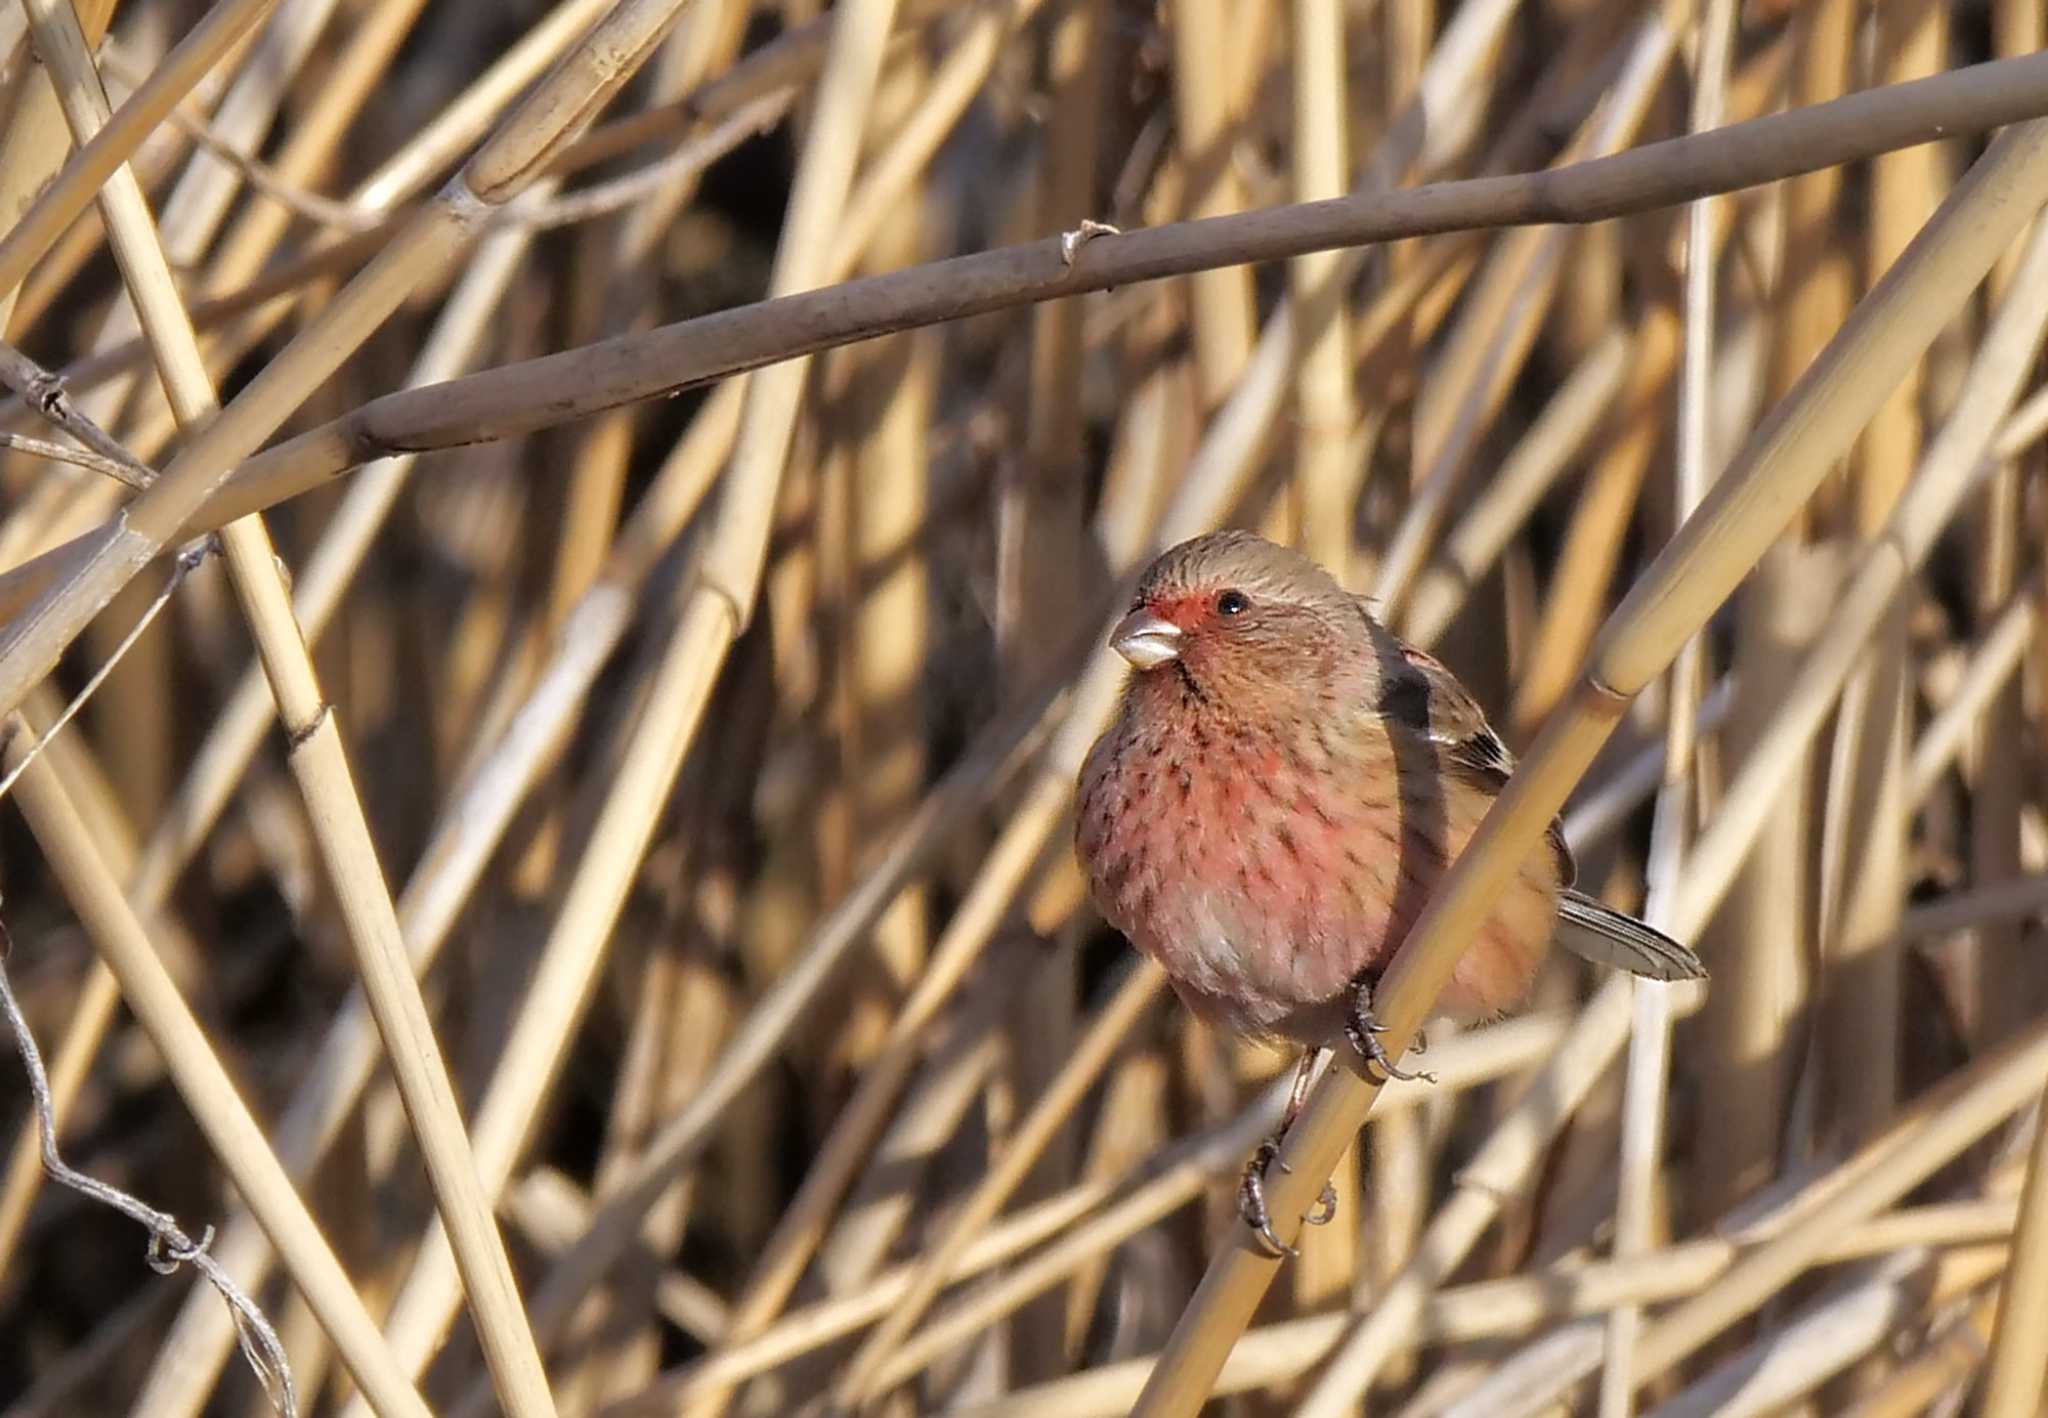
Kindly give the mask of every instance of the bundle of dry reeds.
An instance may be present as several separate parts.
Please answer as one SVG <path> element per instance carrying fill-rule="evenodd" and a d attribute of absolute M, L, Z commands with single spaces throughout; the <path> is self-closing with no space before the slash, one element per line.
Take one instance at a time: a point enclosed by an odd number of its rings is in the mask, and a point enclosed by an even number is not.
<path fill-rule="evenodd" d="M 559 0 L 29 0 L 0 7 L 0 687 L 7 1067 L 0 1069 L 0 1405 L 27 1414 L 1108 1414 L 1267 1413 L 2042 1413 L 2048 1352 L 2048 659 L 2043 647 L 2048 395 L 2034 377 L 2048 314 L 2048 20 L 2037 0 Z M 1634 985 L 1553 961 L 1525 1015 L 1431 1041 L 1432 1085 L 1326 1071 L 1270 1179 L 1283 1265 L 1234 1219 L 1237 1172 L 1277 1115 L 1292 1059 L 1197 1027 L 1090 907 L 1069 845 L 1073 777 L 1122 679 L 1100 636 L 1151 552 L 1215 525 L 1249 525 L 1309 551 L 1467 679 L 1523 757 L 1509 791 L 1409 937 L 1377 996 L 1390 1043 L 1408 1041 L 1511 865 L 1561 809 L 1587 887 L 1700 946 L 1710 986 Z M 1334 1170 L 1338 1224 L 1298 1222 Z"/>

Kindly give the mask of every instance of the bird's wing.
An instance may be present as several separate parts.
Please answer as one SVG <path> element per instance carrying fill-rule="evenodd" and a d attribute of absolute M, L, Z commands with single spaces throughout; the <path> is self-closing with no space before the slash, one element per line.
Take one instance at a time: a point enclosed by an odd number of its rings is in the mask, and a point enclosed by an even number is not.
<path fill-rule="evenodd" d="M 1666 981 L 1707 978 L 1707 971 L 1695 952 L 1633 916 L 1618 911 L 1576 890 L 1567 889 L 1560 897 L 1557 942 L 1586 960 L 1652 979 Z"/>
<path fill-rule="evenodd" d="M 1443 754 L 1446 766 L 1497 792 L 1513 768 L 1513 757 L 1487 720 L 1476 700 L 1441 662 L 1415 647 L 1400 643 L 1404 664 L 1386 677 L 1381 711 L 1421 729 Z"/>
<path fill-rule="evenodd" d="M 1497 796 L 1513 769 L 1513 758 L 1471 695 L 1439 661 L 1419 650 L 1403 644 L 1407 674 L 1394 677 L 1383 694 L 1382 712 L 1418 727 L 1438 749 L 1442 766 Z M 1646 924 L 1571 888 L 1577 869 L 1558 820 L 1552 820 L 1547 835 L 1559 867 L 1562 890 L 1557 941 L 1585 959 L 1645 977 L 1665 981 L 1704 978 L 1707 972 L 1695 952 Z"/>
<path fill-rule="evenodd" d="M 1514 768 L 1514 757 L 1488 721 L 1481 707 L 1447 667 L 1428 653 L 1402 642 L 1403 671 L 1388 675 L 1382 690 L 1381 713 L 1420 730 L 1437 750 L 1441 767 L 1480 788 L 1490 797 L 1500 794 Z M 1570 888 L 1576 877 L 1576 864 L 1558 821 L 1553 819 L 1547 834 L 1558 865 L 1562 885 Z"/>

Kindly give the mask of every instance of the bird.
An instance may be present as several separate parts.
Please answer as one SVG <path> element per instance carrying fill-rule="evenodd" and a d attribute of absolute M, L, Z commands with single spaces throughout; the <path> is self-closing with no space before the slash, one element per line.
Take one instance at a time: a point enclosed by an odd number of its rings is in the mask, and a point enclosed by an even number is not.
<path fill-rule="evenodd" d="M 1441 662 L 1390 632 L 1355 595 L 1309 557 L 1243 530 L 1200 535 L 1160 553 L 1139 576 L 1134 598 L 1108 639 L 1130 668 L 1117 713 L 1085 758 L 1077 786 L 1074 845 L 1094 903 L 1108 923 L 1163 969 L 1176 995 L 1196 1018 L 1229 1032 L 1305 1049 L 1281 1125 L 1248 1162 L 1238 1196 L 1244 1221 L 1277 1253 L 1292 1253 L 1272 1232 L 1263 1183 L 1324 1050 L 1348 1046 L 1387 1078 L 1411 1078 L 1381 1046 L 1371 993 L 1435 887 L 1508 781 L 1515 760 L 1474 697 Z M 1522 1006 L 1553 942 L 1592 962 L 1660 981 L 1703 979 L 1707 971 L 1691 948 L 1574 888 L 1575 861 L 1556 820 L 1498 896 L 1437 1000 L 1435 1016 L 1469 1024 L 1497 1019 Z M 1306 1221 L 1322 1225 L 1335 1214 L 1329 1188 Z"/>

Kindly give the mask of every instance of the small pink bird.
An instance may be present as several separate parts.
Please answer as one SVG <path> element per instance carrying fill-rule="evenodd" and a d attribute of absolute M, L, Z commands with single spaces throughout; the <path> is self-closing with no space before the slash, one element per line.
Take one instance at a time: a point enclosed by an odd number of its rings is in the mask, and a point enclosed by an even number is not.
<path fill-rule="evenodd" d="M 1346 1039 L 1372 1066 L 1405 1079 L 1380 1044 L 1370 993 L 1451 860 L 1462 850 L 1511 773 L 1514 761 L 1472 697 L 1440 662 L 1397 639 L 1315 562 L 1246 532 L 1226 531 L 1195 538 L 1160 555 L 1142 575 L 1135 600 L 1109 642 L 1134 668 L 1117 719 L 1093 747 L 1080 776 L 1076 844 L 1097 905 L 1110 923 L 1165 969 L 1179 998 L 1202 1020 L 1233 1031 L 1307 1046 L 1285 1121 L 1249 1164 L 1240 1196 L 1245 1219 L 1275 1249 L 1262 1179 L 1303 1099 L 1318 1051 Z M 1522 1004 L 1553 940 L 1590 960 L 1663 981 L 1705 977 L 1696 954 L 1646 925 L 1572 889 L 1574 861 L 1556 823 L 1520 868 L 1437 1000 L 1439 1014 L 1464 1022 L 1494 1019 Z M 1329 1191 L 1312 1223 L 1331 1219 Z"/>

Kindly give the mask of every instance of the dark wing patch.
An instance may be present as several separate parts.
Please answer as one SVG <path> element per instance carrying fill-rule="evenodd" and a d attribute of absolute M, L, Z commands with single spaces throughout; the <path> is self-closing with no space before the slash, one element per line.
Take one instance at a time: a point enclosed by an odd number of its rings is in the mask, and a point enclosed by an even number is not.
<path fill-rule="evenodd" d="M 1418 729 L 1439 750 L 1445 767 L 1496 793 L 1513 769 L 1513 757 L 1486 719 L 1479 705 L 1444 665 L 1428 654 L 1403 643 L 1400 647 L 1406 663 L 1385 676 L 1379 710 L 1389 718 Z"/>
<path fill-rule="evenodd" d="M 1400 647 L 1406 662 L 1398 673 L 1388 675 L 1382 691 L 1380 710 L 1386 716 L 1420 730 L 1439 751 L 1441 766 L 1495 796 L 1504 788 L 1514 767 L 1514 758 L 1476 701 L 1442 662 L 1403 641 Z M 1562 886 L 1569 888 L 1576 879 L 1576 864 L 1558 821 L 1552 820 L 1547 835 L 1558 864 Z"/>

